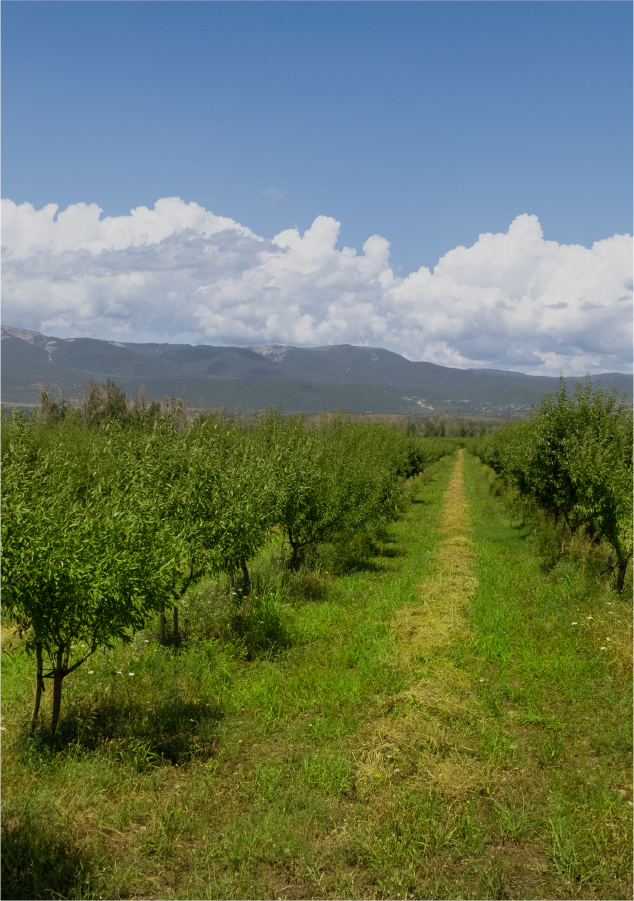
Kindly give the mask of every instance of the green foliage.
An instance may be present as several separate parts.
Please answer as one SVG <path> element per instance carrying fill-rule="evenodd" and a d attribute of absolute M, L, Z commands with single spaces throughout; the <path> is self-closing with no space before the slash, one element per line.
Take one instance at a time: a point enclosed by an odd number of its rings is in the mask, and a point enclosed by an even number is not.
<path fill-rule="evenodd" d="M 279 590 L 275 592 L 266 592 L 252 596 L 241 603 L 239 608 L 231 618 L 232 631 L 241 642 L 244 648 L 247 659 L 251 660 L 257 657 L 268 657 L 285 648 L 290 644 L 288 629 L 285 623 L 285 613 Z"/>
<path fill-rule="evenodd" d="M 88 389 L 84 391 L 83 404 L 83 413 L 86 424 L 94 426 L 106 420 L 126 420 L 128 416 L 128 406 L 126 396 L 114 382 L 108 379 L 103 383 L 98 383 L 91 379 Z"/>
<path fill-rule="evenodd" d="M 315 428 L 308 428 L 302 416 L 288 418 L 272 410 L 250 424 L 218 414 L 191 418 L 184 401 L 170 402 L 162 413 L 140 395 L 134 405 L 109 381 L 102 385 L 92 382 L 84 397 L 83 416 L 64 401 L 52 402 L 45 392 L 39 414 L 30 422 L 17 412 L 1 434 L 4 483 L 2 524 L 4 611 L 37 659 L 36 698 L 32 724 L 35 729 L 45 679 L 53 678 L 53 734 L 59 718 L 62 681 L 101 646 L 129 640 L 153 611 L 164 613 L 167 605 L 175 605 L 173 640 L 178 645 L 177 607 L 190 587 L 208 574 L 227 573 L 244 598 L 250 597 L 249 563 L 270 540 L 286 540 L 290 548 L 290 569 L 298 569 L 301 554 L 323 542 L 363 535 L 396 518 L 406 496 L 405 481 L 454 448 L 452 443 L 408 437 L 392 426 L 360 423 L 343 414 L 324 418 Z M 249 599 L 233 625 L 251 658 L 289 643 L 273 600 Z M 49 659 L 51 672 L 44 674 L 44 657 Z"/>
<path fill-rule="evenodd" d="M 226 638 L 231 613 L 247 608 L 238 590 L 234 608 L 227 577 L 214 577 L 187 593 L 183 611 L 199 628 L 178 648 L 157 648 L 151 625 L 128 645 L 100 651 L 68 680 L 60 729 L 68 741 L 56 752 L 23 736 L 21 711 L 28 688 L 23 652 L 3 653 L 3 897 L 11 898 L 275 898 L 292 882 L 294 897 L 522 898 L 620 898 L 631 896 L 631 710 L 629 682 L 631 612 L 626 597 L 605 594 L 603 579 L 594 579 L 570 557 L 553 572 L 544 573 L 535 533 L 527 537 L 509 524 L 506 502 L 488 491 L 492 473 L 464 455 L 478 572 L 471 632 L 433 649 L 424 658 L 400 667 L 390 623 L 403 603 L 418 603 L 421 585 L 437 573 L 434 553 L 451 464 L 443 461 L 416 481 L 417 501 L 387 531 L 403 556 L 375 559 L 376 567 L 344 574 L 281 570 L 276 533 L 251 565 L 253 594 L 265 593 L 261 573 L 283 582 L 295 646 L 286 654 L 258 656 L 246 666 L 239 644 Z M 439 784 L 436 775 L 467 762 L 472 778 L 465 774 Z M 224 599 L 223 622 L 207 620 L 206 608 Z M 398 727 L 415 702 L 414 733 Z"/>
<path fill-rule="evenodd" d="M 270 413 L 261 419 L 260 426 L 270 459 L 275 461 L 276 476 L 275 497 L 275 524 L 281 529 L 290 546 L 290 568 L 298 568 L 303 549 L 318 542 L 329 542 L 342 532 L 353 533 L 371 523 L 375 525 L 393 520 L 404 502 L 404 482 L 433 462 L 454 449 L 453 444 L 430 442 L 406 436 L 396 428 L 376 423 L 360 423 L 343 414 L 323 418 L 316 428 L 307 429 L 302 415 L 286 419 L 280 413 Z"/>
<path fill-rule="evenodd" d="M 65 396 L 64 391 L 60 392 L 58 401 L 53 400 L 51 390 L 48 386 L 41 392 L 41 400 L 40 407 L 36 409 L 35 414 L 41 425 L 45 427 L 50 427 L 67 418 L 73 417 L 76 419 L 81 416 L 80 412 L 72 407 L 69 400 Z"/>
<path fill-rule="evenodd" d="M 170 573 L 177 541 L 154 503 L 151 472 L 140 464 L 144 449 L 113 424 L 95 433 L 72 422 L 62 421 L 56 429 L 29 428 L 19 417 L 3 429 L 2 568 L 4 610 L 38 660 L 38 691 L 43 690 L 42 653 L 46 652 L 51 664 L 55 698 L 53 731 L 57 721 L 62 680 L 102 645 L 129 638 L 130 632 L 142 626 L 149 611 L 158 609 L 171 592 Z M 40 697 L 36 698 L 35 720 Z"/>
<path fill-rule="evenodd" d="M 90 897 L 90 889 L 85 893 L 89 876 L 95 867 L 95 861 L 79 849 L 69 832 L 67 822 L 59 822 L 59 813 L 52 804 L 41 804 L 35 809 L 14 799 L 4 812 L 5 822 L 9 823 L 3 834 L 2 870 L 3 896 L 9 898 L 79 898 Z"/>
<path fill-rule="evenodd" d="M 546 395 L 528 420 L 508 425 L 481 442 L 478 449 L 479 456 L 505 479 L 518 487 L 522 496 L 531 498 L 557 518 L 562 517 L 573 536 L 581 526 L 593 538 L 606 540 L 615 551 L 619 570 L 618 584 L 621 589 L 628 561 L 632 555 L 632 410 L 619 399 L 616 391 L 608 392 L 599 386 L 594 390 L 588 376 L 584 386 L 578 381 L 572 394 L 568 392 L 563 377 L 556 397 Z"/>

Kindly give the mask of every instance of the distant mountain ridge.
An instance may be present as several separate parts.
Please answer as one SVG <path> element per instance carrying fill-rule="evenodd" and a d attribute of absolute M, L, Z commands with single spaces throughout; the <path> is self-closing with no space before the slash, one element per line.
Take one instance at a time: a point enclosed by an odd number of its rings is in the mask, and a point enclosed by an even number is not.
<path fill-rule="evenodd" d="M 523 414 L 548 391 L 556 391 L 559 379 L 493 370 L 461 370 L 425 362 L 412 362 L 394 352 L 379 348 L 339 345 L 309 348 L 275 345 L 250 347 L 120 342 L 86 338 L 61 339 L 30 330 L 2 325 L 2 397 L 5 404 L 37 404 L 43 384 L 65 389 L 67 396 L 75 395 L 75 387 L 92 379 L 113 379 L 127 394 L 136 394 L 142 383 L 152 400 L 185 395 L 194 406 L 258 409 L 279 404 L 285 411 L 313 413 L 344 407 L 352 412 L 396 413 L 446 413 L 511 417 Z M 632 401 L 632 376 L 616 373 L 598 375 L 605 387 L 615 386 Z"/>

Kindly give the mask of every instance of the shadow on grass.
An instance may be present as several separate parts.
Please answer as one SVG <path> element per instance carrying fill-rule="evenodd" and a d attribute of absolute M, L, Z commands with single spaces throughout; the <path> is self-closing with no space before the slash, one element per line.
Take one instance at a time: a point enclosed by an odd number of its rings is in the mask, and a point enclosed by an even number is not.
<path fill-rule="evenodd" d="M 516 536 L 518 539 L 523 541 L 532 536 L 533 530 L 529 523 L 522 523 L 518 525 L 512 525 L 511 527 L 514 532 L 516 532 Z M 526 534 L 521 534 L 523 529 L 527 529 Z"/>
<path fill-rule="evenodd" d="M 59 823 L 54 823 L 54 811 L 33 811 L 27 807 L 11 816 L 11 811 L 6 811 L 3 816 L 2 833 L 2 899 L 24 899 L 81 898 L 93 896 L 89 884 L 89 874 L 95 870 L 95 862 L 82 851 L 70 835 L 65 834 Z"/>
<path fill-rule="evenodd" d="M 392 536 L 385 529 L 377 530 L 378 534 L 363 533 L 342 537 L 331 545 L 321 545 L 320 551 L 324 566 L 337 575 L 347 575 L 353 573 L 379 574 L 386 570 L 386 560 L 404 556 L 405 552 L 400 541 Z"/>
<path fill-rule="evenodd" d="M 76 704 L 70 713 L 61 719 L 52 750 L 45 729 L 27 740 L 22 758 L 25 764 L 37 768 L 58 753 L 84 754 L 105 751 L 116 759 L 141 772 L 161 764 L 183 764 L 196 757 L 212 754 L 217 745 L 218 726 L 225 714 L 219 705 L 203 701 L 185 700 L 175 696 L 151 707 L 133 700 L 121 704 L 120 699 L 105 698 Z"/>

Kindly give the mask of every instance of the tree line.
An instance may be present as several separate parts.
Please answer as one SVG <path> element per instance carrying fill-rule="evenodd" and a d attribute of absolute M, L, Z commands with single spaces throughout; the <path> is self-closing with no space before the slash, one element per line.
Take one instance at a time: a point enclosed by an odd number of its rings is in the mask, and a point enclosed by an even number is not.
<path fill-rule="evenodd" d="M 4 610 L 36 660 L 36 693 L 31 728 L 35 729 L 46 679 L 53 682 L 52 730 L 54 735 L 60 714 L 63 680 L 101 647 L 128 640 L 154 615 L 159 615 L 161 636 L 165 640 L 166 611 L 171 611 L 177 636 L 179 603 L 191 585 L 214 573 L 225 573 L 245 596 L 250 591 L 250 562 L 273 540 L 284 549 L 287 566 L 296 570 L 311 547 L 373 524 L 393 520 L 404 502 L 405 482 L 455 447 L 452 442 L 411 438 L 391 425 L 358 422 L 344 413 L 326 417 L 309 428 L 302 414 L 288 417 L 273 409 L 249 421 L 219 413 L 189 415 L 183 401 L 161 406 L 142 402 L 131 405 L 112 382 L 87 391 L 81 409 L 43 394 L 41 406 L 30 419 L 16 410 L 2 429 L 2 569 Z"/>
<path fill-rule="evenodd" d="M 633 433 L 632 410 L 619 396 L 617 390 L 607 391 L 599 386 L 593 390 L 589 375 L 583 383 L 578 381 L 572 393 L 568 391 L 562 376 L 556 396 L 547 393 L 528 419 L 507 425 L 479 443 L 477 451 L 482 460 L 516 488 L 522 497 L 531 499 L 558 520 L 563 521 L 572 543 L 581 529 L 594 543 L 604 539 L 615 554 L 609 566 L 617 571 L 617 590 L 622 591 L 628 564 L 632 557 L 633 497 Z"/>

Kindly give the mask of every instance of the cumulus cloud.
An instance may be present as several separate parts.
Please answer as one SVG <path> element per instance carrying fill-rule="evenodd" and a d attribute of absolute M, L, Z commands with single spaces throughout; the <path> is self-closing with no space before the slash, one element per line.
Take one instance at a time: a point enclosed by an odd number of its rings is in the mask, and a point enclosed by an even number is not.
<path fill-rule="evenodd" d="M 630 235 L 617 235 L 595 243 L 591 248 L 545 241 L 536 216 L 518 215 L 506 233 L 481 235 L 471 248 L 457 247 L 443 256 L 433 270 L 423 267 L 404 279 L 395 277 L 389 262 L 389 242 L 376 234 L 367 239 L 360 254 L 351 248 L 337 249 L 340 224 L 331 217 L 319 216 L 303 234 L 292 228 L 266 240 L 236 222 L 175 198 L 162 198 L 152 210 L 140 206 L 128 216 L 102 218 L 98 205 L 75 204 L 60 213 L 53 203 L 38 211 L 31 205 L 2 201 L 3 322 L 63 337 L 79 335 L 116 340 L 190 341 L 194 343 L 315 345 L 348 343 L 384 346 L 414 359 L 461 367 L 477 366 L 515 369 L 538 374 L 631 371 L 632 245 Z"/>

